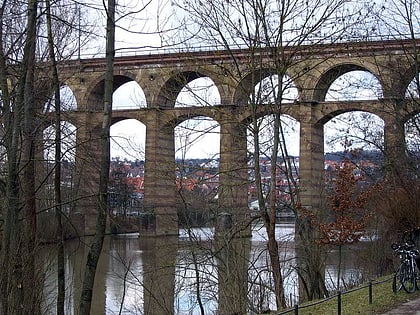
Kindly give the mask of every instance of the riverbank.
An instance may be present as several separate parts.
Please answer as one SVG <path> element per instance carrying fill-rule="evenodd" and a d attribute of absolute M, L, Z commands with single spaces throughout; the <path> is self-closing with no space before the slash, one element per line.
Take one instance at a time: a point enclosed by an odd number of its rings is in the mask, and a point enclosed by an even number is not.
<path fill-rule="evenodd" d="M 353 289 L 348 293 L 344 293 L 341 297 L 341 314 L 348 314 L 380 315 L 401 314 L 416 314 L 416 312 L 411 313 L 401 312 L 411 307 L 418 306 L 419 308 L 412 311 L 420 310 L 420 292 L 419 290 L 414 293 L 409 294 L 403 291 L 401 291 L 396 294 L 392 292 L 392 274 L 373 281 L 373 283 L 380 283 L 372 286 L 372 304 L 369 304 L 369 289 L 366 284 L 359 289 Z M 333 315 L 337 314 L 337 298 L 332 298 L 324 302 L 320 301 L 313 301 L 299 305 L 299 315 Z M 293 308 L 288 313 L 284 312 L 275 312 L 270 314 L 293 314 Z"/>

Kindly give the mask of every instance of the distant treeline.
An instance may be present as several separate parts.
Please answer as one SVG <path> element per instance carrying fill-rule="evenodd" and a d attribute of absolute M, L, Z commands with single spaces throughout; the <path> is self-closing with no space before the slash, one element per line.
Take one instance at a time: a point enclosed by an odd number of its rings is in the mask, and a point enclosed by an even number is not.
<path fill-rule="evenodd" d="M 340 161 L 346 158 L 356 162 L 359 161 L 363 160 L 376 161 L 383 161 L 384 156 L 382 151 L 376 150 L 370 150 L 368 151 L 359 151 L 356 153 L 340 151 L 335 152 L 331 152 L 325 153 L 325 160 L 336 161 Z"/>

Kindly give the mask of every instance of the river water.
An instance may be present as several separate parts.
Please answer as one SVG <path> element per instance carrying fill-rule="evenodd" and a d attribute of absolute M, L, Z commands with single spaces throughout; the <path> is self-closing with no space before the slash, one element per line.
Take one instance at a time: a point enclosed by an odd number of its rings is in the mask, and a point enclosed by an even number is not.
<path fill-rule="evenodd" d="M 246 309 L 246 313 L 253 314 L 268 308 L 275 309 L 275 298 L 268 288 L 272 285 L 270 278 L 266 237 L 262 226 L 254 226 L 251 239 L 240 239 L 228 247 L 216 242 L 213 237 L 214 232 L 212 228 L 185 230 L 181 230 L 179 237 L 142 238 L 137 234 L 130 234 L 106 237 L 96 276 L 91 314 L 201 314 L 200 309 L 206 314 L 228 314 L 230 307 L 237 309 Z M 87 251 L 87 247 L 83 240 L 76 240 L 66 243 L 66 314 L 76 314 Z M 293 305 L 298 299 L 297 277 L 293 268 L 294 260 L 294 224 L 277 224 L 277 238 L 281 251 L 281 259 L 283 263 L 283 274 L 288 304 Z M 44 314 L 55 314 L 56 283 L 55 256 L 53 247 L 46 247 L 41 253 L 43 261 L 45 282 L 44 291 Z M 336 270 L 336 262 L 333 258 L 326 268 L 326 276 L 330 287 L 334 285 Z M 347 277 L 353 277 L 358 271 L 347 261 L 345 267 Z M 246 306 L 232 306 L 235 300 L 241 300 Z"/>

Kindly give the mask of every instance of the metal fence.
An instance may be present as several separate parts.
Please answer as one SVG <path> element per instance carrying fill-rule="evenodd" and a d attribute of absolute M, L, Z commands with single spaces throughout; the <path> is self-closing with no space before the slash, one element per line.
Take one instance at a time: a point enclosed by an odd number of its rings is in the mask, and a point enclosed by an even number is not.
<path fill-rule="evenodd" d="M 393 278 L 391 277 L 380 281 L 374 282 L 370 281 L 368 284 L 343 292 L 339 291 L 335 294 L 327 298 L 310 303 L 304 305 L 300 305 L 296 304 L 293 308 L 276 313 L 276 315 L 291 314 L 298 315 L 300 310 L 322 304 L 328 301 L 336 299 L 337 303 L 337 315 L 342 315 L 342 307 L 343 305 L 342 300 L 342 296 L 349 294 L 349 293 L 357 291 L 368 288 L 368 297 L 367 295 L 369 305 L 373 303 L 373 286 L 381 284 L 387 282 L 391 282 Z"/>

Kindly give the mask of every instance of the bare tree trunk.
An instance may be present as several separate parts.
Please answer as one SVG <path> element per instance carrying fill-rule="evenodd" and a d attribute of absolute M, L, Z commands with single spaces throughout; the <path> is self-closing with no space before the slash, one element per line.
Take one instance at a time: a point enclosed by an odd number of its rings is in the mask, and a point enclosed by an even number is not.
<path fill-rule="evenodd" d="M 339 256 L 338 259 L 337 278 L 337 291 L 340 291 L 341 279 L 342 257 L 342 249 L 343 245 L 338 245 L 338 252 Z"/>
<path fill-rule="evenodd" d="M 51 9 L 50 0 L 46 0 L 46 11 L 48 44 L 49 56 L 51 64 L 52 77 L 54 93 L 55 123 L 55 157 L 54 180 L 55 210 L 56 221 L 57 263 L 57 304 L 56 309 L 57 315 L 64 315 L 65 303 L 65 268 L 64 245 L 64 239 L 62 223 L 61 192 L 61 111 L 60 84 L 58 74 L 57 65 L 54 47 L 54 41 L 52 32 Z"/>
<path fill-rule="evenodd" d="M 89 315 L 91 306 L 96 269 L 99 259 L 102 250 L 106 227 L 106 219 L 108 211 L 107 188 L 108 190 L 110 155 L 110 128 L 112 116 L 113 73 L 113 68 L 115 49 L 114 50 L 115 40 L 115 0 L 108 0 L 107 21 L 107 27 L 106 64 L 104 106 L 104 113 L 101 140 L 101 147 L 102 159 L 100 167 L 99 198 L 99 203 L 96 230 L 92 246 L 88 254 L 81 296 L 79 311 L 79 315 Z"/>
<path fill-rule="evenodd" d="M 273 147 L 271 155 L 271 168 L 269 210 L 269 220 L 267 228 L 269 254 L 271 263 L 273 270 L 272 270 L 275 288 L 277 308 L 286 308 L 286 303 L 284 293 L 283 281 L 281 271 L 279 252 L 278 245 L 276 238 L 276 201 L 277 165 L 277 159 L 279 151 L 279 146 L 280 118 L 280 113 L 276 113 L 274 120 L 274 128 Z"/>
<path fill-rule="evenodd" d="M 6 187 L 5 220 L 2 241 L 2 246 L 1 265 L 2 269 L 0 285 L 1 287 L 1 306 L 0 313 L 5 315 L 9 314 L 9 310 L 16 306 L 10 301 L 17 300 L 18 289 L 13 285 L 16 273 L 14 268 L 20 264 L 15 260 L 19 257 L 16 253 L 19 247 L 18 219 L 17 221 L 19 203 L 18 205 L 19 198 L 17 156 L 18 146 L 18 124 L 16 123 L 18 120 L 19 111 L 16 107 L 14 115 L 12 114 L 11 109 L 9 90 L 7 81 L 6 58 L 3 47 L 4 47 L 3 39 L 4 11 L 8 4 L 8 0 L 4 0 L 0 12 L 0 48 L 1 52 L 0 57 L 0 86 L 2 93 L 2 107 L 4 130 L 4 144 L 6 148 L 7 156 L 7 169 L 8 175 L 6 179 Z"/>
<path fill-rule="evenodd" d="M 22 176 L 22 188 L 24 228 L 23 233 L 24 244 L 22 253 L 23 259 L 23 277 L 21 285 L 23 292 L 23 298 L 20 302 L 22 306 L 22 314 L 37 314 L 37 299 L 38 291 L 34 290 L 34 286 L 37 282 L 35 266 L 36 230 L 36 218 L 35 179 L 35 150 L 37 134 L 37 129 L 35 117 L 35 100 L 34 96 L 35 92 L 35 67 L 36 33 L 37 10 L 38 0 L 28 0 L 28 8 L 27 33 L 23 59 L 22 70 L 24 74 L 21 86 L 19 93 L 23 93 L 23 104 L 22 153 L 22 163 L 23 167 Z"/>
<path fill-rule="evenodd" d="M 314 226 L 311 223 L 309 219 L 298 215 L 296 220 L 295 229 L 296 241 L 297 262 L 296 269 L 299 279 L 300 286 L 299 290 L 301 293 L 298 299 L 301 301 L 317 299 L 328 297 L 329 293 L 325 281 L 325 267 L 326 251 L 324 247 L 314 241 L 318 236 Z"/>

